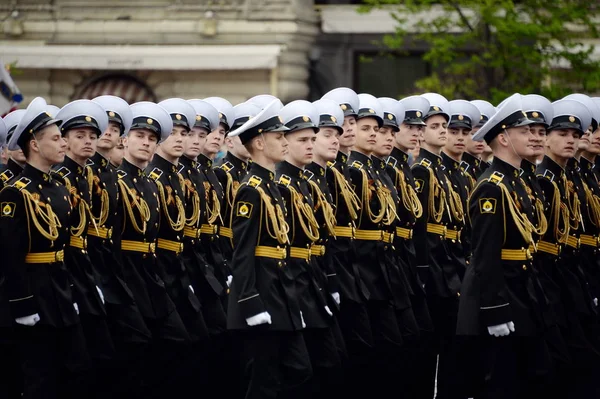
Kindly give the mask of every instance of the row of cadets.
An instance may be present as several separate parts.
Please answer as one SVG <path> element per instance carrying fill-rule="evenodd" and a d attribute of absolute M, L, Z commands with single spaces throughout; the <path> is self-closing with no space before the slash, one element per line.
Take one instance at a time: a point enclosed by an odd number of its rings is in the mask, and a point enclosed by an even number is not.
<path fill-rule="evenodd" d="M 437 391 L 442 395 L 453 397 L 457 395 L 461 385 L 457 366 L 458 356 L 455 339 L 456 321 L 460 293 L 461 279 L 465 267 L 464 258 L 456 256 L 460 229 L 463 225 L 464 211 L 460 200 L 452 188 L 448 176 L 444 171 L 441 152 L 447 141 L 447 124 L 450 118 L 448 101 L 436 92 L 421 96 L 429 101 L 429 108 L 423 119 L 426 124 L 418 158 L 412 167 L 416 190 L 423 209 L 422 215 L 417 219 L 414 230 L 414 241 L 417 259 L 417 267 L 427 295 L 429 311 L 434 325 L 434 333 L 431 352 L 427 356 L 428 368 L 425 372 L 429 382 L 427 386 L 433 391 L 437 363 Z"/>
<path fill-rule="evenodd" d="M 8 160 L 6 166 L 0 173 L 0 189 L 12 182 L 14 178 L 20 174 L 25 166 L 26 160 L 22 150 L 18 147 L 12 151 L 7 147 L 6 152 L 7 150 Z M 6 143 L 8 144 L 18 124 L 27 110 L 19 109 L 11 112 L 4 117 L 3 121 L 6 127 Z"/>
<path fill-rule="evenodd" d="M 397 116 L 399 130 L 395 134 L 391 154 L 387 157 L 388 171 L 400 198 L 397 208 L 398 219 L 394 241 L 398 261 L 408 278 L 410 299 L 412 310 L 418 326 L 418 331 L 410 339 L 405 339 L 403 350 L 406 354 L 405 363 L 410 366 L 404 370 L 405 381 L 403 386 L 408 397 L 417 398 L 428 398 L 432 396 L 431 380 L 427 376 L 428 365 L 427 361 L 430 348 L 433 326 L 427 304 L 424 287 L 418 274 L 415 250 L 413 239 L 413 229 L 417 218 L 422 215 L 423 209 L 415 190 L 413 175 L 408 162 L 409 158 L 408 153 L 416 147 L 423 131 L 425 124 L 422 118 L 429 110 L 429 101 L 420 96 L 410 96 L 399 101 L 405 111 L 403 117 Z"/>
<path fill-rule="evenodd" d="M 157 240 L 162 227 L 158 224 L 165 221 L 160 209 L 161 204 L 157 186 L 144 171 L 153 157 L 159 142 L 166 140 L 170 136 L 173 126 L 171 117 L 165 109 L 155 103 L 147 102 L 131 104 L 132 123 L 129 131 L 124 139 L 125 151 L 124 158 L 117 171 L 119 191 L 119 211 L 122 216 L 121 256 L 125 280 L 132 293 L 147 326 L 152 334 L 152 342 L 147 350 L 143 372 L 144 380 L 144 395 L 153 396 L 176 394 L 183 388 L 181 384 L 177 383 L 183 362 L 178 361 L 183 354 L 185 348 L 190 341 L 190 337 L 164 282 L 160 277 L 163 273 L 157 260 Z"/>
<path fill-rule="evenodd" d="M 282 121 L 288 129 L 285 133 L 288 149 L 284 160 L 276 165 L 276 178 L 281 195 L 287 207 L 287 222 L 289 226 L 290 251 L 288 265 L 296 282 L 296 289 L 304 328 L 302 333 L 308 352 L 313 372 L 311 383 L 307 388 L 319 397 L 328 397 L 336 392 L 336 388 L 340 381 L 337 375 L 341 366 L 341 362 L 337 347 L 333 326 L 334 322 L 333 312 L 330 308 L 333 302 L 327 283 L 326 271 L 317 260 L 327 241 L 327 235 L 322 237 L 323 230 L 316 211 L 323 203 L 318 187 L 316 196 L 312 196 L 310 184 L 307 178 L 305 167 L 312 162 L 315 140 L 320 118 L 319 111 L 309 101 L 297 100 L 286 105 L 279 112 Z M 326 208 L 329 204 L 325 200 Z"/>
<path fill-rule="evenodd" d="M 303 323 L 293 270 L 289 263 L 288 255 L 290 246 L 289 227 L 286 219 L 290 204 L 285 204 L 275 180 L 275 165 L 284 160 L 289 147 L 283 132 L 288 130 L 279 117 L 280 101 L 272 100 L 255 116 L 230 133 L 231 137 L 238 136 L 249 152 L 252 159 L 248 174 L 241 183 L 234 202 L 232 219 L 233 239 L 233 254 L 231 265 L 233 277 L 228 305 L 228 328 L 237 332 L 243 346 L 242 358 L 244 369 L 243 387 L 244 397 L 293 397 L 296 391 L 305 391 L 304 387 L 311 377 L 312 369 L 306 345 L 302 335 Z"/>
<path fill-rule="evenodd" d="M 546 132 L 546 153 L 536 171 L 544 196 L 546 217 L 548 221 L 548 229 L 536 245 L 537 251 L 536 256 L 541 258 L 544 266 L 543 271 L 554 284 L 547 289 L 550 299 L 555 307 L 559 327 L 568 347 L 569 359 L 557 365 L 555 384 L 555 389 L 565 389 L 564 394 L 578 393 L 584 396 L 593 396 L 595 382 L 588 373 L 593 370 L 599 355 L 597 319 L 596 308 L 589 287 L 589 279 L 582 264 L 580 254 L 580 235 L 587 233 L 587 229 L 593 226 L 586 204 L 585 192 L 581 197 L 577 189 L 583 185 L 576 183 L 568 166 L 570 159 L 576 156 L 581 138 L 591 125 L 597 129 L 597 109 L 593 101 L 588 106 L 580 101 L 568 98 L 553 102 L 553 118 Z M 577 381 L 574 387 L 566 382 Z"/>

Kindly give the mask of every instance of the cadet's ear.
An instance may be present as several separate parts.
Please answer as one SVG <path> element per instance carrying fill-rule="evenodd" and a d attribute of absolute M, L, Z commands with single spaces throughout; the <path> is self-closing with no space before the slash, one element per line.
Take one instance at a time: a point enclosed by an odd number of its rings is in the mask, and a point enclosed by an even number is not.
<path fill-rule="evenodd" d="M 122 136 L 120 140 L 121 140 L 121 143 L 126 150 L 128 147 L 128 135 L 124 135 L 126 136 Z"/>

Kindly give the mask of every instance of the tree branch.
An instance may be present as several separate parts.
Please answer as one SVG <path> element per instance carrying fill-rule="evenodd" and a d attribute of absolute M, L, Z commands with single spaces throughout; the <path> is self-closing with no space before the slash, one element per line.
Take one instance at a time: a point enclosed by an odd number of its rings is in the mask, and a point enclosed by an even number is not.
<path fill-rule="evenodd" d="M 453 8 L 455 8 L 459 15 L 462 21 L 471 32 L 474 32 L 475 30 L 471 25 L 470 23 L 462 11 L 459 5 L 454 1 L 450 1 L 450 5 L 451 4 Z"/>

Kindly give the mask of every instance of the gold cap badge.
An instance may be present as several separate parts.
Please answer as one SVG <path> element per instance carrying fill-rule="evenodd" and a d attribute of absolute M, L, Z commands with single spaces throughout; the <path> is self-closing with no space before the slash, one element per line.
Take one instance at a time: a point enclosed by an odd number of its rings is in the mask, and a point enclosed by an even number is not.
<path fill-rule="evenodd" d="M 177 120 L 181 120 L 182 118 L 183 117 L 179 114 L 176 114 L 175 116 Z"/>
<path fill-rule="evenodd" d="M 574 121 L 575 123 L 575 117 L 574 116 L 570 116 L 569 119 L 569 121 L 573 123 Z"/>
<path fill-rule="evenodd" d="M 150 118 L 148 118 L 147 121 L 148 124 L 152 125 L 153 124 L 153 120 Z"/>
<path fill-rule="evenodd" d="M 85 119 L 87 122 L 91 122 L 92 120 L 93 119 L 89 116 L 86 116 Z"/>
<path fill-rule="evenodd" d="M 112 111 L 110 111 L 109 114 L 110 117 L 115 117 L 115 113 Z"/>

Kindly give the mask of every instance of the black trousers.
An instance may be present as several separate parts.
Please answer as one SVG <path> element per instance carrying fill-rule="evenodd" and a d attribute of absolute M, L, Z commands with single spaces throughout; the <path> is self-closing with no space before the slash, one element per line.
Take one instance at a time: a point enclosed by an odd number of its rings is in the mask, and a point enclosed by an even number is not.
<path fill-rule="evenodd" d="M 0 327 L 0 371 L 0 398 L 13 399 L 21 399 L 21 395 L 23 390 L 23 376 L 21 370 L 19 359 L 19 352 L 12 327 Z"/>
<path fill-rule="evenodd" d="M 342 376 L 341 359 L 339 355 L 335 334 L 332 328 L 309 328 L 302 331 L 303 336 L 307 347 L 311 364 L 313 371 L 313 376 L 310 383 L 310 389 L 311 397 L 317 399 L 329 399 L 338 395 L 342 380 Z"/>
<path fill-rule="evenodd" d="M 243 397 L 247 399 L 288 398 L 306 398 L 309 391 L 309 381 L 312 375 L 312 369 L 306 345 L 301 332 L 297 331 L 269 331 L 267 326 L 258 326 L 248 330 L 241 331 L 239 335 L 243 341 L 244 347 L 244 382 Z"/>
<path fill-rule="evenodd" d="M 23 399 L 41 398 L 46 399 L 80 398 L 91 397 L 89 375 L 91 360 L 87 351 L 84 335 L 80 324 L 63 328 L 57 328 L 38 324 L 32 327 L 22 326 L 14 326 L 18 344 L 18 349 L 24 381 Z"/>

